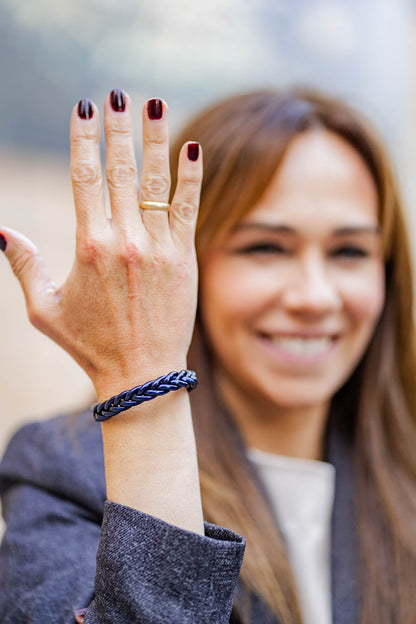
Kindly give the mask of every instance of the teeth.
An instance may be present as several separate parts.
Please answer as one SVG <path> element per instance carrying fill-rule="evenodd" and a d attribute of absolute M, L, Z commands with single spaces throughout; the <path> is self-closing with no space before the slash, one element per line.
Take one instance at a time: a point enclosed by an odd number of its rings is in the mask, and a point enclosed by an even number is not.
<path fill-rule="evenodd" d="M 309 338 L 290 337 L 272 337 L 272 342 L 288 353 L 294 355 L 317 355 L 326 351 L 332 343 L 332 339 L 329 337 Z"/>

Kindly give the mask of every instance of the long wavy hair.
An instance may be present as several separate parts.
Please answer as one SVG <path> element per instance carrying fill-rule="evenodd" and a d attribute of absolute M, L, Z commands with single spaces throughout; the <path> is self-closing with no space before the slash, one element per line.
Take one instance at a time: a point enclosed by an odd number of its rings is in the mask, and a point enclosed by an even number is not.
<path fill-rule="evenodd" d="M 416 370 L 412 269 L 407 230 L 395 179 L 382 142 L 367 120 L 344 103 L 311 90 L 297 89 L 283 92 L 261 91 L 231 97 L 205 110 L 185 127 L 172 148 L 171 162 L 176 164 L 180 147 L 187 138 L 201 142 L 204 155 L 204 178 L 196 241 L 198 257 L 224 238 L 241 218 L 251 210 L 270 182 L 294 137 L 313 128 L 324 128 L 342 137 L 361 155 L 373 178 L 377 189 L 385 268 L 386 297 L 384 307 L 370 344 L 357 369 L 333 399 L 331 409 L 339 420 L 349 424 L 354 472 L 354 499 L 359 545 L 360 624 L 393 623 L 407 624 L 416 621 L 416 386 L 414 377 Z M 201 380 L 199 388 L 191 397 L 198 450 L 203 506 L 206 519 L 233 529 L 247 538 L 247 547 L 241 575 L 246 597 L 252 592 L 260 596 L 283 624 L 300 624 L 302 620 L 293 577 L 281 535 L 277 529 L 270 507 L 246 458 L 242 441 L 218 400 L 213 383 L 210 349 L 198 315 L 188 363 L 196 369 Z M 248 611 L 240 604 L 238 618 L 243 624 L 249 621 Z"/>

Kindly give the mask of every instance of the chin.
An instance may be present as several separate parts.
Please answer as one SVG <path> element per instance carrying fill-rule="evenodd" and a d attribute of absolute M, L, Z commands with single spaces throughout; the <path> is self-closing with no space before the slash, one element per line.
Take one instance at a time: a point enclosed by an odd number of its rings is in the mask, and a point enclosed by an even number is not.
<path fill-rule="evenodd" d="M 268 391 L 264 397 L 267 402 L 273 404 L 278 408 L 291 410 L 313 408 L 319 406 L 328 405 L 342 384 L 335 386 L 317 388 L 317 381 L 304 384 L 297 380 L 292 383 L 283 383 L 280 388 L 275 386 L 272 392 Z"/>

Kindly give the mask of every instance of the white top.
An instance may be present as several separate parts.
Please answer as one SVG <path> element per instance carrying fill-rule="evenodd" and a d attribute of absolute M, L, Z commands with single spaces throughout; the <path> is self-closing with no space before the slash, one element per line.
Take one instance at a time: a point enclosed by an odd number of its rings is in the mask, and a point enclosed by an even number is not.
<path fill-rule="evenodd" d="M 287 457 L 268 453 L 251 448 L 248 452 L 249 459 L 256 465 L 269 497 L 285 542 L 297 585 L 298 595 L 305 624 L 332 624 L 331 591 L 331 520 L 335 488 L 335 469 L 333 465 L 320 461 Z"/>

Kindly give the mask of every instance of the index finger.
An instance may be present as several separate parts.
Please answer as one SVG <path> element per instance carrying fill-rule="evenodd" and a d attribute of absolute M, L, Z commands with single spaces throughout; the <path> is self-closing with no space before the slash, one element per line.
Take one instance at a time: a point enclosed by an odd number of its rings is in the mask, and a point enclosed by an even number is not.
<path fill-rule="evenodd" d="M 77 221 L 77 236 L 84 236 L 87 231 L 102 229 L 107 225 L 105 210 L 103 179 L 100 159 L 99 144 L 99 117 L 97 108 L 89 99 L 83 99 L 75 106 L 72 112 L 70 130 L 71 156 L 71 177 Z"/>

